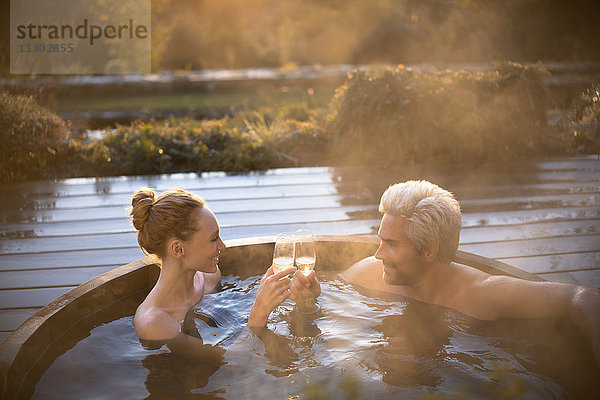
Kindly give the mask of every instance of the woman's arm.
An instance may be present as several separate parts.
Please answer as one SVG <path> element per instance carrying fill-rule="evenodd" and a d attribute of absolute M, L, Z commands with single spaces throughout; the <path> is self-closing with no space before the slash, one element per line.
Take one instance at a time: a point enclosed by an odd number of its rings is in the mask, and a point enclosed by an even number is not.
<path fill-rule="evenodd" d="M 167 346 L 173 353 L 184 357 L 190 359 L 198 361 L 218 367 L 223 364 L 223 356 L 225 352 L 224 348 L 203 343 L 202 339 L 188 335 L 180 331 L 175 337 L 165 342 Z"/>

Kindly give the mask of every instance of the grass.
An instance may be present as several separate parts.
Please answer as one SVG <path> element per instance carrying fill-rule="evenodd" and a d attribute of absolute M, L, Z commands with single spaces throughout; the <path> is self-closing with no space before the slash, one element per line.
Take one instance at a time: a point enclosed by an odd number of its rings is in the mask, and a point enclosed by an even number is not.
<path fill-rule="evenodd" d="M 277 90 L 269 89 L 250 92 L 220 93 L 183 93 L 152 95 L 92 97 L 58 97 L 58 112 L 109 111 L 135 111 L 139 110 L 152 111 L 189 111 L 206 109 L 211 110 L 244 109 L 255 109 L 261 107 L 280 107 L 288 105 L 305 104 L 311 107 L 326 107 L 334 95 L 334 89 L 313 89 L 313 94 L 309 94 L 307 90 L 296 88 L 288 88 L 284 86 Z"/>

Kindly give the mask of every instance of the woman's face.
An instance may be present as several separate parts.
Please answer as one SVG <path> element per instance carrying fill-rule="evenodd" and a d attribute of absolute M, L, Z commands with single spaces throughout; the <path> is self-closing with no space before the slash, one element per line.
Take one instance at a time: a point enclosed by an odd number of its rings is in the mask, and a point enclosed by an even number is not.
<path fill-rule="evenodd" d="M 221 239 L 218 222 L 214 214 L 206 206 L 198 209 L 194 212 L 196 215 L 196 227 L 200 227 L 192 236 L 189 240 L 183 242 L 184 254 L 184 260 L 186 267 L 198 271 L 210 273 L 216 272 L 217 265 L 219 260 L 219 252 L 226 247 Z"/>

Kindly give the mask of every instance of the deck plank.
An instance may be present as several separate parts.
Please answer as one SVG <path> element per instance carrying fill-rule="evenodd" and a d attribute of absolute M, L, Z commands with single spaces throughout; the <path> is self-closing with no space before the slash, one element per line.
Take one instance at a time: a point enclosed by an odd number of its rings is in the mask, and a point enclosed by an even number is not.
<path fill-rule="evenodd" d="M 208 202 L 229 200 L 270 198 L 283 197 L 338 194 L 334 185 L 330 183 L 315 183 L 300 185 L 280 185 L 265 187 L 236 187 L 200 190 L 196 189 L 189 189 L 191 193 L 199 196 Z M 6 210 L 33 210 L 56 209 L 71 209 L 108 206 L 121 206 L 128 207 L 135 189 L 127 192 L 115 194 L 98 194 L 75 196 L 42 196 L 29 199 L 21 199 L 17 202 L 11 202 L 1 209 Z"/>
<path fill-rule="evenodd" d="M 236 212 L 247 212 L 261 210 L 286 210 L 320 208 L 339 207 L 343 205 L 343 198 L 338 195 L 321 195 L 287 196 L 282 195 L 277 197 L 258 198 L 214 201 L 208 204 L 209 208 L 215 213 Z M 127 218 L 130 207 L 125 204 L 108 206 L 71 209 L 32 210 L 19 213 L 20 220 L 13 219 L 9 221 L 7 217 L 6 222 L 25 224 L 53 222 L 67 222 L 87 219 L 91 214 L 97 219 L 104 219 Z"/>
<path fill-rule="evenodd" d="M 572 275 L 571 273 L 567 272 L 560 272 L 556 273 L 549 273 L 535 274 L 538 276 L 548 281 L 575 284 L 580 284 Z"/>
<path fill-rule="evenodd" d="M 11 331 L 17 328 L 21 323 L 38 310 L 38 308 L 26 308 L 24 309 L 0 310 L 0 331 Z"/>
<path fill-rule="evenodd" d="M 560 254 L 591 252 L 600 252 L 600 233 L 595 235 L 575 236 L 567 238 L 563 237 L 519 240 L 485 243 L 468 244 L 460 246 L 461 250 L 497 259 L 505 259 L 509 257 L 521 257 Z"/>
<path fill-rule="evenodd" d="M 592 207 L 583 207 L 557 208 L 545 209 L 527 210 L 488 212 L 467 213 L 463 214 L 463 227 L 467 227 L 493 225 L 493 226 L 522 224 L 546 221 L 556 221 L 577 220 L 596 219 L 600 218 L 600 208 L 596 206 Z"/>
<path fill-rule="evenodd" d="M 44 253 L 6 255 L 0 258 L 0 271 L 10 271 L 35 269 L 47 269 L 77 267 L 89 267 L 107 265 L 113 265 L 117 266 L 126 264 L 132 261 L 145 257 L 144 254 L 138 246 L 133 246 L 128 248 L 110 249 L 83 250 L 64 252 L 59 251 Z"/>
<path fill-rule="evenodd" d="M 564 237 L 600 233 L 600 219 L 590 219 L 588 220 L 574 220 L 558 221 L 511 225 L 497 226 L 470 226 L 461 230 L 460 244 L 465 244 L 512 240 L 525 240 L 533 238 L 543 238 L 560 236 Z"/>
<path fill-rule="evenodd" d="M 124 177 L 88 178 L 77 178 L 61 180 L 52 183 L 42 182 L 37 182 L 21 185 L 22 193 L 29 195 L 44 195 L 48 194 L 61 195 L 132 192 L 141 187 L 154 187 L 161 191 L 174 187 L 186 189 L 193 189 L 240 186 L 258 186 L 276 184 L 280 182 L 291 182 L 295 184 L 320 177 L 327 179 L 337 170 L 326 167 L 310 167 L 306 168 L 289 169 L 285 168 L 236 176 L 222 173 L 205 173 L 200 175 L 193 173 Z M 519 181 L 523 182 L 528 181 L 522 177 L 529 175 L 540 181 L 584 180 L 588 177 L 594 178 L 600 169 L 600 162 L 596 159 L 574 159 L 564 158 L 563 160 L 543 161 L 533 164 L 529 162 L 522 163 L 526 169 L 535 167 L 536 171 L 527 174 L 523 173 L 524 169 L 520 170 Z M 478 175 L 489 181 L 495 174 L 482 172 Z"/>
<path fill-rule="evenodd" d="M 569 272 L 576 280 L 578 284 L 583 285 L 600 288 L 600 268 L 597 269 L 581 271 L 573 271 Z"/>
<path fill-rule="evenodd" d="M 137 246 L 136 232 L 103 233 L 84 235 L 71 235 L 7 239 L 0 239 L 0 254 L 10 254 L 46 252 L 58 249 L 65 250 L 108 249 Z M 379 224 L 380 219 L 368 219 L 364 220 L 329 221 L 319 222 L 300 222 L 283 224 L 278 224 L 276 229 L 271 225 L 231 227 L 221 227 L 221 235 L 224 240 L 255 236 L 271 236 L 279 232 L 293 232 L 301 228 L 310 229 L 316 234 L 328 235 L 341 234 L 374 234 Z"/>
<path fill-rule="evenodd" d="M 303 210 L 295 210 L 291 212 L 284 210 L 258 212 L 216 213 L 222 227 L 237 227 L 253 225 L 273 225 L 295 223 L 306 221 L 318 222 L 346 220 L 354 218 L 348 214 L 364 212 L 369 212 L 370 219 L 377 218 L 376 205 L 368 206 L 348 206 L 325 209 Z M 600 219 L 600 207 L 570 207 L 565 208 L 469 213 L 463 214 L 463 227 L 512 225 L 541 222 L 596 219 Z M 0 226 L 0 237 L 16 238 L 21 237 L 39 237 L 81 234 L 132 232 L 135 230 L 128 219 L 123 217 L 111 219 L 93 219 L 74 221 L 35 223 L 26 225 L 20 224 L 7 224 Z M 355 219 L 365 219 L 363 216 Z"/>
<path fill-rule="evenodd" d="M 0 271 L 0 290 L 11 289 L 37 288 L 59 286 L 77 286 L 101 274 L 109 271 L 120 266 L 120 265 L 113 265 L 94 267 L 58 268 L 52 269 L 41 269 L 17 271 Z"/>
<path fill-rule="evenodd" d="M 600 194 L 565 194 L 558 196 L 554 195 L 520 196 L 515 196 L 500 198 L 477 199 L 460 201 L 461 208 L 467 213 L 477 212 L 479 210 L 483 210 L 498 211 L 504 209 L 511 210 L 515 210 L 547 208 L 578 207 L 589 207 L 600 203 Z"/>
<path fill-rule="evenodd" d="M 461 207 L 465 213 L 472 213 L 480 211 L 523 210 L 546 208 L 589 207 L 600 203 L 600 193 L 575 194 L 523 196 L 515 197 L 461 200 Z M 339 194 L 315 195 L 304 192 L 302 196 L 281 195 L 274 197 L 269 197 L 220 200 L 211 201 L 208 205 L 215 213 L 228 212 L 244 212 L 256 210 L 289 210 L 309 208 L 338 207 L 344 205 L 345 197 Z M 91 214 L 96 219 L 110 219 L 127 217 L 129 210 L 129 206 L 126 202 L 122 204 L 83 207 L 77 208 L 55 208 L 14 212 L 5 214 L 2 219 L 5 224 L 25 224 L 55 222 L 67 222 L 87 219 Z"/>
<path fill-rule="evenodd" d="M 159 175 L 120 177 L 80 178 L 67 179 L 49 183 L 41 182 L 20 185 L 20 194 L 34 196 L 68 196 L 91 195 L 115 193 L 131 193 L 142 187 L 152 187 L 160 191 L 176 188 L 188 190 L 197 190 L 223 188 L 251 188 L 276 185 L 295 185 L 321 183 L 332 183 L 331 169 L 326 167 L 312 167 L 310 168 L 287 168 L 270 170 L 264 173 L 256 172 L 234 175 L 218 172 L 199 175 L 192 173 L 182 173 Z"/>
<path fill-rule="evenodd" d="M 567 194 L 596 194 L 600 192 L 600 183 L 596 180 L 584 182 L 580 181 L 568 182 L 542 183 L 502 185 L 480 185 L 475 187 L 469 186 L 463 186 L 459 184 L 449 186 L 447 189 L 453 192 L 459 201 L 475 199 L 489 199 L 519 196 L 541 196 L 550 195 L 561 196 Z"/>
<path fill-rule="evenodd" d="M 600 251 L 585 252 L 565 254 L 558 254 L 540 255 L 532 257 L 507 257 L 499 258 L 499 260 L 507 263 L 531 273 L 540 273 L 564 271 L 587 270 L 600 267 Z"/>
<path fill-rule="evenodd" d="M 76 286 L 66 286 L 62 287 L 43 288 L 29 289 L 7 290 L 0 291 L 0 309 L 29 308 L 38 308 L 42 307 L 59 296 L 74 288 Z"/>
<path fill-rule="evenodd" d="M 136 244 L 129 247 L 107 250 L 103 249 L 68 251 L 60 251 L 40 253 L 28 253 L 4 255 L 0 258 L 0 271 L 15 270 L 69 267 L 86 267 L 98 265 L 121 264 L 143 257 L 143 253 Z M 575 236 L 568 241 L 561 237 L 557 238 L 551 238 L 509 241 L 485 243 L 468 244 L 460 246 L 462 250 L 492 258 L 503 259 L 510 257 L 524 257 L 538 255 L 549 255 L 600 251 L 600 235 Z"/>
<path fill-rule="evenodd" d="M 562 282 L 593 287 L 600 288 L 600 268 L 581 271 L 574 271 L 554 273 L 542 273 L 537 275 L 547 280 L 557 282 Z"/>
<path fill-rule="evenodd" d="M 56 184 L 45 189 L 36 186 L 31 190 L 22 189 L 7 198 L 9 200 L 0 199 L 0 215 L 9 210 L 27 208 L 36 209 L 128 204 L 132 193 L 141 186 L 154 186 L 160 191 L 174 187 L 178 187 L 196 193 L 209 201 L 221 199 L 228 195 L 232 198 L 241 198 L 240 194 L 250 187 L 255 191 L 268 193 L 279 190 L 292 190 L 298 186 L 327 186 L 332 189 L 335 180 L 332 176 L 333 169 L 315 168 L 314 170 L 300 175 L 300 179 L 288 181 L 293 175 L 268 176 L 264 177 L 242 176 L 223 176 L 218 179 L 203 179 L 191 174 L 184 174 L 185 179 L 178 179 L 177 175 L 146 179 L 137 179 L 132 176 L 131 181 L 120 179 L 114 182 L 107 178 L 97 178 L 96 183 L 75 184 L 81 180 L 76 179 L 70 184 Z M 541 177 L 538 173 L 531 175 L 529 185 L 520 177 L 518 185 L 525 192 L 517 194 L 527 195 L 527 193 L 551 194 L 557 191 L 561 193 L 597 193 L 599 189 L 597 171 L 586 171 L 587 176 L 581 176 L 583 172 L 577 171 L 568 171 L 569 174 L 576 174 L 576 181 L 565 175 L 565 171 L 555 171 L 544 173 Z M 505 197 L 507 192 L 514 192 L 516 184 L 508 185 L 479 185 L 467 188 L 459 184 L 454 184 L 449 187 L 460 198 L 480 198 L 485 191 L 493 193 L 493 197 Z M 483 197 L 491 197 L 488 193 Z M 552 179 L 547 178 L 548 173 Z"/>
<path fill-rule="evenodd" d="M 526 224 L 502 226 L 473 226 L 462 229 L 460 243 L 469 244 L 513 240 L 524 240 L 532 238 L 540 238 L 562 236 L 573 236 L 600 233 L 600 218 L 589 220 L 574 220 Z M 0 238 L 0 254 L 9 254 L 47 252 L 58 249 L 65 250 L 77 250 L 130 247 L 137 246 L 136 232 L 124 232 L 122 233 L 101 233 L 88 235 L 58 236 L 6 239 Z M 374 234 L 379 224 L 379 219 L 369 219 L 367 220 L 355 220 L 319 223 L 310 223 L 311 229 L 317 234 Z M 268 236 L 274 234 L 272 226 L 267 225 L 258 227 L 254 226 L 244 229 L 237 227 L 226 227 L 221 230 L 222 236 L 225 240 L 250 236 Z M 281 231 L 292 232 L 303 227 L 307 227 L 306 223 L 277 225 Z"/>
<path fill-rule="evenodd" d="M 311 209 L 296 209 L 291 212 L 287 210 L 282 210 L 245 212 L 216 213 L 221 227 L 271 225 L 295 223 L 307 221 L 316 222 L 349 220 L 354 219 L 353 215 L 358 213 L 369 212 L 376 215 L 375 206 L 347 206 Z M 133 232 L 134 228 L 128 218 L 124 217 L 100 219 L 91 216 L 88 220 L 35 223 L 26 225 L 20 224 L 8 224 L 0 227 L 0 236 L 12 237 L 55 236 L 73 234 L 114 233 L 125 232 Z"/>
<path fill-rule="evenodd" d="M 38 197 L 29 201 L 18 201 L 4 207 L 0 208 L 0 221 L 5 224 L 23 221 L 27 223 L 37 220 L 47 221 L 66 219 L 61 214 L 69 215 L 70 211 L 83 210 L 96 211 L 91 209 L 113 208 L 115 212 L 122 214 L 130 205 L 132 191 L 121 194 L 112 194 L 81 196 L 53 197 Z M 523 186 L 488 186 L 473 188 L 453 187 L 449 188 L 456 193 L 463 206 L 478 200 L 507 202 L 503 198 L 519 196 L 523 197 L 546 196 L 554 196 L 559 199 L 562 195 L 577 194 L 583 194 L 592 195 L 600 193 L 600 183 L 596 181 L 584 184 L 578 183 L 540 184 Z M 309 185 L 292 185 L 268 187 L 258 187 L 251 190 L 244 188 L 225 188 L 206 191 L 191 191 L 206 200 L 213 209 L 217 206 L 216 202 L 262 200 L 298 197 L 321 196 L 337 196 L 343 200 L 348 195 L 331 184 L 311 184 Z M 466 192 L 462 198 L 460 191 Z"/>

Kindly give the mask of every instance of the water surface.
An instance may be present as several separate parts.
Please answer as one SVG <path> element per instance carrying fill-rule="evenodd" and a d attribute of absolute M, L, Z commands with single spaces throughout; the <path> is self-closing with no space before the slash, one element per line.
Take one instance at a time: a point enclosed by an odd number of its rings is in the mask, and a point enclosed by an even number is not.
<path fill-rule="evenodd" d="M 184 328 L 190 333 L 197 330 L 206 343 L 227 347 L 222 367 L 216 368 L 171 353 L 167 347 L 142 345 L 134 332 L 131 315 L 94 327 L 86 337 L 54 361 L 37 383 L 33 399 L 128 398 L 173 399 L 177 398 L 226 399 L 257 398 L 320 398 L 343 399 L 373 397 L 378 399 L 395 398 L 478 398 L 585 398 L 596 391 L 599 373 L 584 338 L 567 322 L 502 320 L 493 323 L 477 321 L 446 308 L 379 293 L 369 293 L 345 283 L 331 273 L 319 273 L 323 292 L 319 299 L 321 310 L 312 316 L 299 313 L 290 302 L 285 302 L 272 315 L 267 330 L 258 333 L 260 338 L 243 330 L 261 276 L 241 273 L 223 278 L 222 290 L 206 296 L 189 314 Z"/>

